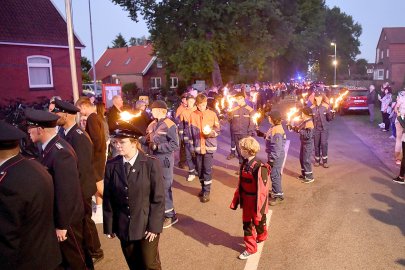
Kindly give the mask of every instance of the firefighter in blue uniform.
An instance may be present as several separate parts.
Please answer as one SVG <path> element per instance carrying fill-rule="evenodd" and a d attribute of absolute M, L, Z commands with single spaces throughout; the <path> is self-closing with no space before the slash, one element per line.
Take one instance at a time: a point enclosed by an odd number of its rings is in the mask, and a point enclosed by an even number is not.
<path fill-rule="evenodd" d="M 326 96 L 320 90 L 315 91 L 313 106 L 312 104 L 311 108 L 313 113 L 314 131 L 314 138 L 315 158 L 315 162 L 314 166 L 317 167 L 321 165 L 321 160 L 324 168 L 328 168 L 328 148 L 329 126 L 329 121 L 331 121 L 333 117 L 333 114 L 330 110 L 330 106 Z"/>
<path fill-rule="evenodd" d="M 249 136 L 255 136 L 255 126 L 252 120 L 252 117 L 254 113 L 254 109 L 250 106 L 246 104 L 244 93 L 240 92 L 235 95 L 237 106 L 228 113 L 231 124 L 231 134 L 234 138 L 238 155 L 239 160 L 239 164 L 242 164 L 243 158 L 240 151 L 239 142 L 242 138 Z"/>
<path fill-rule="evenodd" d="M 167 228 L 178 222 L 174 208 L 172 192 L 174 160 L 174 152 L 179 149 L 179 143 L 178 130 L 176 124 L 167 117 L 167 107 L 166 102 L 159 100 L 153 102 L 151 106 L 152 114 L 155 119 L 154 121 L 150 123 L 146 131 L 146 135 L 139 138 L 140 143 L 148 146 L 150 154 L 153 154 L 160 161 L 162 168 L 162 173 L 164 182 L 165 194 L 165 218 L 163 228 Z"/>
<path fill-rule="evenodd" d="M 284 200 L 284 195 L 281 183 L 282 179 L 281 172 L 285 156 L 285 149 L 286 135 L 281 123 L 282 118 L 279 111 L 272 111 L 267 113 L 268 119 L 271 126 L 267 133 L 265 134 L 258 130 L 256 135 L 265 137 L 266 145 L 266 152 L 268 156 L 268 164 L 272 167 L 271 172 L 272 190 L 270 196 L 269 204 L 273 206 L 276 205 Z"/>
<path fill-rule="evenodd" d="M 314 181 L 313 173 L 312 170 L 311 157 L 313 149 L 313 131 L 314 127 L 312 119 L 312 109 L 308 107 L 304 107 L 302 110 L 302 121 L 297 125 L 290 128 L 299 134 L 301 143 L 300 150 L 300 156 L 301 174 L 297 177 L 304 183 L 310 183 Z"/>

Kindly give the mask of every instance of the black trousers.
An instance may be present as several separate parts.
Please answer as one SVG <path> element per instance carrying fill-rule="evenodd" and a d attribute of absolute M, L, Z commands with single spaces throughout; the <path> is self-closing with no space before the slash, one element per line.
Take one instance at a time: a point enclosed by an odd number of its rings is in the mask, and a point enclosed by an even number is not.
<path fill-rule="evenodd" d="M 185 144 L 183 140 L 181 140 L 180 143 L 180 148 L 179 159 L 179 163 L 181 163 L 185 164 L 186 162 L 186 153 Z"/>
<path fill-rule="evenodd" d="M 84 200 L 84 204 L 85 216 L 83 222 L 83 232 L 84 244 L 87 250 L 87 251 L 91 257 L 99 257 L 103 255 L 103 250 L 101 249 L 101 245 L 98 234 L 96 226 L 94 222 L 91 217 L 92 217 L 92 199 L 91 197 Z"/>
<path fill-rule="evenodd" d="M 385 130 L 389 130 L 390 124 L 389 116 L 390 114 L 383 112 L 382 113 L 383 122 L 385 126 Z"/>
<path fill-rule="evenodd" d="M 405 173 L 405 143 L 403 140 L 402 145 L 402 153 L 404 153 L 402 159 L 401 163 L 400 172 L 399 176 L 404 177 Z"/>
<path fill-rule="evenodd" d="M 134 241 L 121 241 L 121 247 L 125 258 L 130 269 L 131 270 L 161 270 L 161 264 L 158 249 L 160 235 L 156 235 L 158 236 L 151 242 L 145 239 Z"/>
<path fill-rule="evenodd" d="M 67 239 L 60 243 L 60 247 L 62 255 L 62 265 L 58 269 L 66 269 L 83 270 L 87 269 L 86 266 L 86 256 L 83 247 L 83 221 L 81 220 L 70 225 L 67 229 Z"/>

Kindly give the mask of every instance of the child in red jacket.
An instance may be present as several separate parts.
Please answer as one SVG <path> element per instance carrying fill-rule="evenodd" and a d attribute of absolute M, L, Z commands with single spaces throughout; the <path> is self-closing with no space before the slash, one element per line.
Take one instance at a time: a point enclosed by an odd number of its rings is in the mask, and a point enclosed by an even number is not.
<path fill-rule="evenodd" d="M 239 145 L 244 160 L 240 167 L 239 182 L 238 188 L 236 190 L 230 208 L 234 210 L 240 205 L 243 210 L 242 220 L 243 220 L 244 239 L 246 250 L 239 255 L 239 259 L 245 260 L 251 255 L 257 252 L 257 243 L 267 239 L 266 215 L 268 211 L 268 197 L 270 168 L 268 164 L 264 163 L 255 156 L 260 150 L 260 144 L 252 137 L 247 137 L 240 140 Z"/>

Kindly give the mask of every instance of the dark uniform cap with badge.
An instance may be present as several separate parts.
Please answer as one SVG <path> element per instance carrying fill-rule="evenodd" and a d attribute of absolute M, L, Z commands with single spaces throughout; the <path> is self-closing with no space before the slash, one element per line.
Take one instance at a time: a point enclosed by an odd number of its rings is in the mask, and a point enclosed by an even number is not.
<path fill-rule="evenodd" d="M 72 104 L 71 103 L 56 99 L 55 102 L 55 108 L 51 111 L 54 113 L 56 113 L 61 112 L 75 115 L 76 114 L 81 110 Z"/>
<path fill-rule="evenodd" d="M 168 109 L 167 105 L 164 101 L 160 100 L 157 100 L 153 102 L 150 107 L 151 109 L 156 108 L 166 109 L 166 110 Z"/>
<path fill-rule="evenodd" d="M 4 121 L 0 121 L 0 131 L 1 129 L 0 136 L 0 150 L 12 149 L 18 145 L 20 139 L 24 138 L 27 136 L 24 132 L 17 128 L 9 124 Z"/>
<path fill-rule="evenodd" d="M 40 110 L 28 109 L 25 111 L 27 126 L 31 127 L 35 127 L 50 128 L 56 127 L 57 123 L 57 121 L 60 117 L 56 114 Z"/>
<path fill-rule="evenodd" d="M 123 121 L 118 121 L 115 130 L 114 130 L 109 134 L 114 138 L 133 138 L 137 139 L 141 136 L 144 136 L 145 134 L 135 126 L 133 124 Z"/>

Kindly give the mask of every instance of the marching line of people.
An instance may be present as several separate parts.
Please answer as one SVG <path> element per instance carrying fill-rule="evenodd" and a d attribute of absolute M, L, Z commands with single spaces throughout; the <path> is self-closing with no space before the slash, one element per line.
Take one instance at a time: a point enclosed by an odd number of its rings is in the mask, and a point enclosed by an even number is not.
<path fill-rule="evenodd" d="M 243 210 L 243 226 L 246 249 L 238 258 L 245 259 L 256 252 L 257 242 L 264 241 L 267 237 L 265 220 L 269 205 L 276 205 L 284 200 L 281 171 L 285 153 L 286 134 L 281 123 L 282 119 L 280 112 L 271 109 L 267 100 L 260 105 L 243 91 L 232 89 L 235 104 L 230 104 L 225 117 L 209 105 L 209 98 L 201 93 L 195 96 L 191 92 L 184 96 L 183 107 L 174 121 L 167 117 L 168 108 L 165 102 L 157 100 L 150 105 L 152 118 L 145 112 L 146 104 L 142 101 L 137 102 L 136 117 L 125 121 L 120 118 L 123 108 L 122 98 L 118 96 L 113 99 L 114 106 L 108 111 L 106 122 L 103 116 L 97 115 L 95 106 L 88 97 L 81 97 L 75 105 L 58 99 L 54 100 L 49 112 L 28 109 L 26 115 L 29 134 L 33 142 L 41 145 L 39 161 L 49 172 L 35 168 L 43 168 L 35 161 L 30 161 L 20 156 L 18 142 L 23 135 L 15 128 L 3 122 L 5 132 L 0 134 L 0 194 L 8 191 L 8 185 L 16 179 L 23 181 L 25 176 L 11 174 L 15 166 L 27 165 L 26 173 L 47 175 L 41 181 L 43 188 L 42 193 L 51 186 L 54 200 L 52 212 L 44 206 L 49 218 L 53 216 L 53 224 L 43 225 L 48 231 L 41 236 L 50 243 L 43 247 L 44 254 L 54 254 L 52 261 L 45 262 L 36 260 L 31 252 L 19 253 L 12 244 L 0 244 L 0 249 L 11 256 L 0 259 L 0 265 L 7 269 L 28 269 L 24 266 L 27 261 L 36 263 L 40 269 L 94 269 L 94 264 L 104 258 L 94 221 L 91 218 L 93 213 L 91 197 L 98 193 L 96 212 L 103 212 L 104 233 L 110 238 L 119 238 L 124 256 L 130 269 L 161 269 L 158 247 L 159 235 L 164 228 L 168 228 L 178 223 L 172 189 L 173 182 L 174 154 L 184 144 L 185 161 L 189 170 L 186 181 L 193 181 L 197 175 L 202 189 L 197 195 L 202 204 L 209 202 L 213 179 L 212 174 L 214 155 L 217 150 L 217 138 L 221 133 L 220 118 L 227 118 L 231 127 L 231 138 L 234 142 L 240 168 L 238 172 L 239 183 L 231 207 L 235 210 L 239 204 Z M 327 102 L 314 93 L 314 101 L 302 109 L 302 123 L 290 127 L 301 135 L 300 161 L 302 170 L 301 178 L 306 184 L 313 181 L 311 158 L 315 141 L 315 157 L 322 157 L 323 167 L 327 167 L 327 126 L 324 117 Z M 256 109 L 261 111 L 268 119 L 271 126 L 264 134 L 253 120 Z M 9 216 L 21 219 L 21 209 L 1 200 L 0 208 L 12 212 Z M 261 147 L 254 136 L 265 137 L 267 161 L 261 161 L 256 156 Z M 1 231 L 2 235 L 9 235 L 15 230 L 32 229 L 24 223 Z M 107 143 L 110 139 L 111 159 L 106 160 Z M 81 127 L 74 121 L 79 111 L 81 116 Z M 7 224 L 7 217 L 1 216 L 1 223 Z M 105 134 L 108 121 L 109 138 Z M 55 237 L 50 237 L 53 229 Z M 315 159 L 319 165 L 321 159 Z"/>

